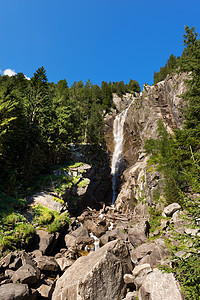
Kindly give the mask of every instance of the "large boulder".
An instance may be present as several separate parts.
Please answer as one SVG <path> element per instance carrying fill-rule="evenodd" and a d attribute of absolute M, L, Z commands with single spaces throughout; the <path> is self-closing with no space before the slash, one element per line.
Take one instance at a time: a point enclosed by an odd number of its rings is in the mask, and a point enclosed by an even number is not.
<path fill-rule="evenodd" d="M 179 285 L 174 276 L 172 273 L 162 273 L 160 270 L 154 269 L 154 271 L 148 274 L 139 290 L 139 300 L 167 300 L 165 299 L 172 300 L 182 300 L 184 299 L 181 293 Z"/>
<path fill-rule="evenodd" d="M 52 298 L 54 300 L 62 300 L 66 299 L 74 300 L 78 299 L 79 300 L 93 299 L 97 300 L 108 299 L 117 300 L 122 299 L 125 295 L 126 285 L 123 280 L 124 274 L 131 273 L 132 265 L 126 243 L 118 240 L 106 244 L 106 245 L 94 252 L 86 256 L 79 258 L 63 275 L 57 282 Z"/>
<path fill-rule="evenodd" d="M 11 283 L 7 284 L 4 284 L 0 286 L 0 300 L 28 300 L 30 299 L 29 294 L 29 289 L 27 284 L 18 284 Z"/>
<path fill-rule="evenodd" d="M 150 226 L 147 220 L 142 220 L 136 224 L 131 228 L 128 231 L 128 236 L 129 240 L 134 247 L 135 247 L 142 244 L 147 241 L 149 233 L 149 230 Z"/>

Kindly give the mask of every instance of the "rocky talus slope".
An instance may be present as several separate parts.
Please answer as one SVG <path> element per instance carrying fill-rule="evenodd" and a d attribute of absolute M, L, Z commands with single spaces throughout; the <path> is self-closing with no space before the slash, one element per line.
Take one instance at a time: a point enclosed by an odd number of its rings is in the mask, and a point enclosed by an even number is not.
<path fill-rule="evenodd" d="M 169 131 L 176 127 L 181 127 L 183 121 L 178 109 L 183 105 L 178 95 L 183 94 L 185 74 L 170 77 L 154 86 L 144 86 L 143 92 L 138 95 L 128 111 L 125 126 L 125 136 L 123 148 L 124 164 L 125 171 L 121 174 L 122 185 L 114 206 L 110 206 L 112 197 L 110 189 L 111 185 L 111 179 L 108 171 L 109 167 L 100 161 L 97 168 L 86 160 L 84 156 L 76 151 L 74 159 L 81 160 L 84 164 L 66 170 L 76 183 L 74 187 L 64 193 L 63 198 L 66 204 L 55 203 L 54 199 L 55 195 L 48 191 L 30 197 L 30 210 L 26 213 L 31 220 L 32 205 L 38 201 L 61 214 L 65 211 L 69 210 L 72 223 L 61 232 L 52 234 L 43 228 L 37 229 L 37 238 L 34 242 L 34 247 L 21 251 L 12 251 L 0 260 L 0 300 L 46 299 L 61 300 L 137 300 L 180 300 L 184 298 L 179 285 L 172 273 L 167 274 L 160 271 L 157 265 L 171 265 L 170 254 L 165 242 L 165 238 L 171 239 L 174 244 L 171 226 L 175 227 L 178 232 L 189 232 L 193 234 L 198 234 L 187 227 L 187 223 L 181 217 L 184 213 L 179 204 L 175 203 L 168 205 L 164 203 L 155 203 L 154 190 L 163 183 L 161 176 L 153 167 L 148 165 L 148 158 L 145 154 L 143 148 L 146 138 L 157 136 L 157 119 L 162 118 Z M 113 151 L 112 125 L 116 113 L 125 108 L 133 99 L 133 95 L 126 94 L 122 99 L 115 95 L 113 99 L 116 104 L 117 109 L 107 116 L 106 139 L 111 156 Z M 159 227 L 150 228 L 151 213 L 148 207 L 157 207 L 161 210 Z M 180 257 L 184 253 L 177 253 Z"/>

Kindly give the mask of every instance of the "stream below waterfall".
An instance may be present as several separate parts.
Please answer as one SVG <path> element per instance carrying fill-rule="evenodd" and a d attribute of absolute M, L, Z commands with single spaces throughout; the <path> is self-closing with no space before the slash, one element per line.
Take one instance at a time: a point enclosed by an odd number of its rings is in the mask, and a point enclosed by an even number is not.
<path fill-rule="evenodd" d="M 115 146 L 112 159 L 111 173 L 112 177 L 112 191 L 113 189 L 112 205 L 113 205 L 116 199 L 117 195 L 117 177 L 119 173 L 119 169 L 122 156 L 123 145 L 124 135 L 123 131 L 124 129 L 124 125 L 128 111 L 132 103 L 134 102 L 135 98 L 131 101 L 131 102 L 126 109 L 123 110 L 120 114 L 116 115 L 113 126 L 114 146 L 115 144 Z"/>

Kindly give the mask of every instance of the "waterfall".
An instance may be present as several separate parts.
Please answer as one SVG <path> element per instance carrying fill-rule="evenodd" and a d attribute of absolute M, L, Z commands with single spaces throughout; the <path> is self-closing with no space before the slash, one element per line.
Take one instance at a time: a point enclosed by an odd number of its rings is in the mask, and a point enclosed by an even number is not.
<path fill-rule="evenodd" d="M 123 148 L 123 132 L 125 120 L 129 109 L 132 103 L 135 99 L 133 99 L 129 105 L 128 107 L 115 117 L 113 128 L 114 142 L 115 146 L 113 155 L 112 160 L 111 172 L 112 178 L 112 189 L 113 191 L 112 204 L 114 204 L 117 194 L 117 188 L 116 184 L 117 178 L 118 173 L 120 164 L 121 156 Z"/>

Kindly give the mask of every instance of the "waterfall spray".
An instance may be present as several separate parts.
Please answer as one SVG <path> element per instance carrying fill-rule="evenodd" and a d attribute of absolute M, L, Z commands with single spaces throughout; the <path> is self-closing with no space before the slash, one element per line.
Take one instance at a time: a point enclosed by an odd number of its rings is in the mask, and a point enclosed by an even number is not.
<path fill-rule="evenodd" d="M 114 204 L 117 194 L 117 188 L 116 184 L 121 158 L 123 146 L 123 132 L 125 120 L 129 109 L 132 103 L 135 99 L 133 99 L 127 108 L 121 112 L 121 113 L 116 116 L 114 121 L 113 128 L 114 141 L 115 145 L 114 151 L 112 159 L 111 173 L 112 177 L 112 189 L 113 191 L 112 204 Z"/>

